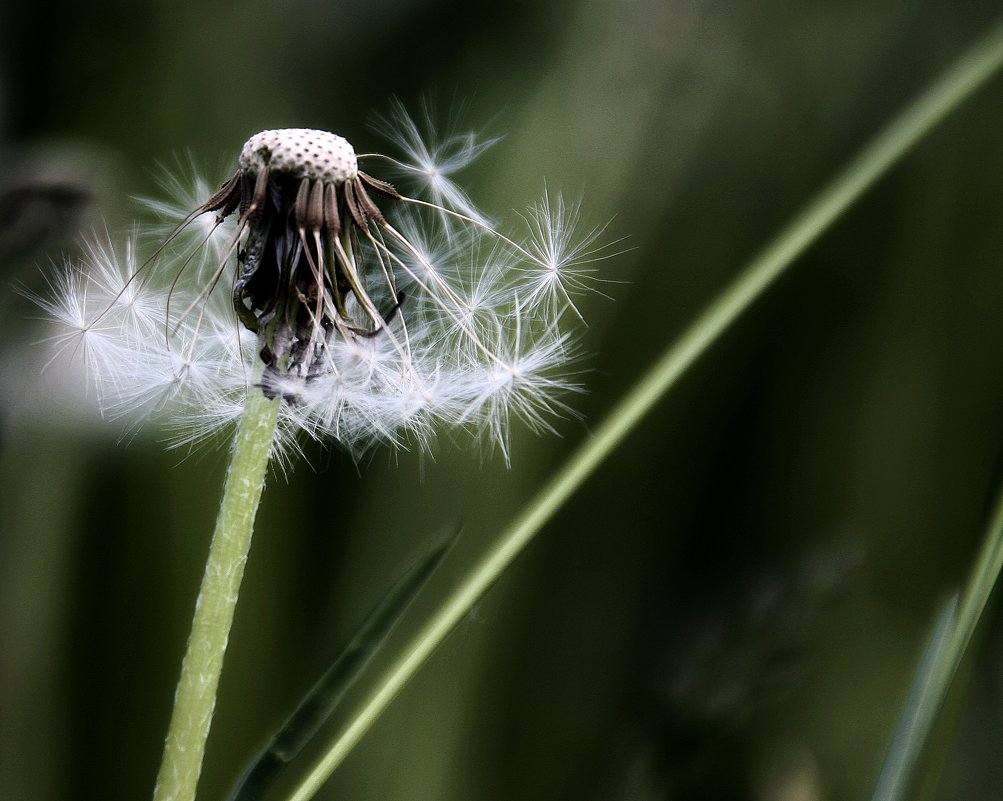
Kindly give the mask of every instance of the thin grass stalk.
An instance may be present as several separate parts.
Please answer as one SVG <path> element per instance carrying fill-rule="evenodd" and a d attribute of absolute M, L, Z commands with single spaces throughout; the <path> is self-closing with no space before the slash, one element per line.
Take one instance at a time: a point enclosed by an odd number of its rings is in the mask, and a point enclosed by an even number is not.
<path fill-rule="evenodd" d="M 906 795 L 917 761 L 932 727 L 936 711 L 943 696 L 945 680 L 950 681 L 943 668 L 944 660 L 956 621 L 958 598 L 954 595 L 939 611 L 915 675 L 907 702 L 897 726 L 871 801 L 899 801 Z"/>
<path fill-rule="evenodd" d="M 959 602 L 956 597 L 946 611 L 947 619 L 939 621 L 927 652 L 916 673 L 909 699 L 902 714 L 871 801 L 898 801 L 905 796 L 913 780 L 919 757 L 933 729 L 1003 568 L 1003 487 L 1000 487 L 981 545 Z"/>
<path fill-rule="evenodd" d="M 309 801 L 434 651 L 532 539 L 685 373 L 792 263 L 897 162 L 951 112 L 1003 66 L 1003 24 L 1002 20 L 871 141 L 740 273 L 738 277 L 665 352 L 644 377 L 613 410 L 591 438 L 581 446 L 496 541 L 476 566 L 408 643 L 314 767 L 289 796 L 289 801 Z"/>
<path fill-rule="evenodd" d="M 949 667 L 949 680 L 954 677 L 973 636 L 1003 567 L 1003 487 L 1000 487 L 980 550 L 962 594 L 952 635 L 945 652 L 944 660 Z M 945 686 L 943 694 L 947 695 Z"/>

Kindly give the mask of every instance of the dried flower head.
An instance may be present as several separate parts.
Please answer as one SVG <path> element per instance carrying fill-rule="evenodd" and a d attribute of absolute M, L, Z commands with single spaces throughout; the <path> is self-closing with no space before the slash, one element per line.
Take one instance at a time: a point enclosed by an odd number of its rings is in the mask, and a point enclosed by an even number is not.
<path fill-rule="evenodd" d="M 64 349 L 83 352 L 104 410 L 115 415 L 141 408 L 145 414 L 169 411 L 180 442 L 193 441 L 239 417 L 247 387 L 257 384 L 269 397 L 282 397 L 281 427 L 289 443 L 296 431 L 334 439 L 357 451 L 378 442 L 426 444 L 440 424 L 458 425 L 485 434 L 507 452 L 508 423 L 513 413 L 536 428 L 547 428 L 553 415 L 569 411 L 560 396 L 575 387 L 565 375 L 575 347 L 563 326 L 573 291 L 584 288 L 579 264 L 602 255 L 595 230 L 575 240 L 578 207 L 547 199 L 529 208 L 527 240 L 521 243 L 494 229 L 442 172 L 429 201 L 408 194 L 358 168 L 360 160 L 386 160 L 399 167 L 409 163 L 378 154 L 358 156 L 348 140 L 331 133 L 306 128 L 258 132 L 244 144 L 234 174 L 163 236 L 152 256 L 141 262 L 136 256 L 142 238 L 134 235 L 123 249 L 94 243 L 83 261 L 55 279 L 51 296 L 39 301 L 66 328 L 54 338 Z M 421 153 L 423 161 L 410 168 L 418 176 L 428 175 L 435 147 L 422 145 L 417 127 L 408 120 L 400 136 L 405 154 Z M 159 214 L 175 214 L 180 201 L 153 203 Z M 449 150 L 451 174 L 463 165 L 456 148 Z M 483 150 L 470 139 L 464 151 L 470 159 Z M 185 184 L 173 177 L 167 184 L 180 193 Z"/>

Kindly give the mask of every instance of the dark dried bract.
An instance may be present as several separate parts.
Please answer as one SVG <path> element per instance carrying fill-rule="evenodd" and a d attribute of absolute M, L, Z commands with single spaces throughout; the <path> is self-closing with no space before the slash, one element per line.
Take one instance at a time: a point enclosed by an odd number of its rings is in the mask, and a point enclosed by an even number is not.
<path fill-rule="evenodd" d="M 373 230 L 388 225 L 368 191 L 393 201 L 402 198 L 393 186 L 359 171 L 354 178 L 338 182 L 318 177 L 298 177 L 266 166 L 255 175 L 239 169 L 197 212 L 216 213 L 220 221 L 240 209 L 239 229 L 248 235 L 238 254 L 239 267 L 232 288 L 233 307 L 244 326 L 258 335 L 266 371 L 264 383 L 267 392 L 269 375 L 310 377 L 323 369 L 327 337 L 336 329 L 348 336 L 370 337 L 381 331 L 398 311 L 404 295 L 391 285 L 390 290 L 397 303 L 386 314 L 377 311 L 352 254 L 358 251 L 360 239 L 372 239 Z M 393 283 L 392 272 L 386 278 Z"/>

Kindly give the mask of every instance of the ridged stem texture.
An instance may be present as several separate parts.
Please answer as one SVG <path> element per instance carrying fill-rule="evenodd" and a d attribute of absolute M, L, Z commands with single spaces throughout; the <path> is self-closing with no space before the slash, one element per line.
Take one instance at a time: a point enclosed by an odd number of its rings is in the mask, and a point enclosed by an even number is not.
<path fill-rule="evenodd" d="M 263 488 L 277 423 L 279 399 L 266 399 L 259 389 L 251 387 L 237 433 L 226 478 L 224 491 L 184 658 L 154 795 L 154 801 L 194 801 L 216 700 L 217 689 L 245 565 L 251 543 L 254 520 Z"/>

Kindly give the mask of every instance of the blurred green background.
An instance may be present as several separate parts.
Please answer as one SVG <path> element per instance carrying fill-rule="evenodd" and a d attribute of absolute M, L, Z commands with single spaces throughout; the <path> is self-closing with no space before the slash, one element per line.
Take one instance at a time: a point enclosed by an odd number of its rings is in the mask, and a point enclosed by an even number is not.
<path fill-rule="evenodd" d="M 611 300 L 584 297 L 589 394 L 577 402 L 585 421 L 559 421 L 560 439 L 514 431 L 511 470 L 447 436 L 433 456 L 377 450 L 357 466 L 338 448 L 307 447 L 308 458 L 267 487 L 227 660 L 199 798 L 221 799 L 242 768 L 397 575 L 449 528 L 462 522 L 465 536 L 390 643 L 392 651 L 659 353 L 776 230 L 892 116 L 955 59 L 1001 13 L 996 3 L 938 0 L 718 3 L 701 0 L 573 0 L 487 4 L 386 0 L 202 3 L 167 0 L 13 3 L 0 5 L 0 310 L 0 799 L 40 801 L 149 798 L 225 466 L 225 441 L 190 454 L 165 449 L 157 429 L 128 433 L 98 419 L 82 378 L 58 366 L 43 374 L 45 325 L 12 287 L 44 288 L 43 274 L 93 229 L 129 230 L 133 196 L 157 194 L 155 165 L 191 155 L 214 177 L 224 176 L 244 139 L 264 127 L 311 126 L 339 132 L 364 151 L 387 148 L 367 124 L 395 95 L 414 110 L 431 94 L 444 114 L 463 105 L 468 126 L 504 138 L 460 179 L 486 211 L 509 222 L 547 186 L 585 197 L 586 216 L 634 249 L 600 265 Z M 437 653 L 329 783 L 321 798 L 384 801 L 734 799 L 785 801 L 869 798 L 935 609 L 964 580 L 1000 475 L 1003 434 L 1003 78 L 968 101 L 840 221 L 686 378 L 575 497 Z M 1003 776 L 1003 634 L 993 611 L 921 770 L 925 799 L 997 799 Z"/>

